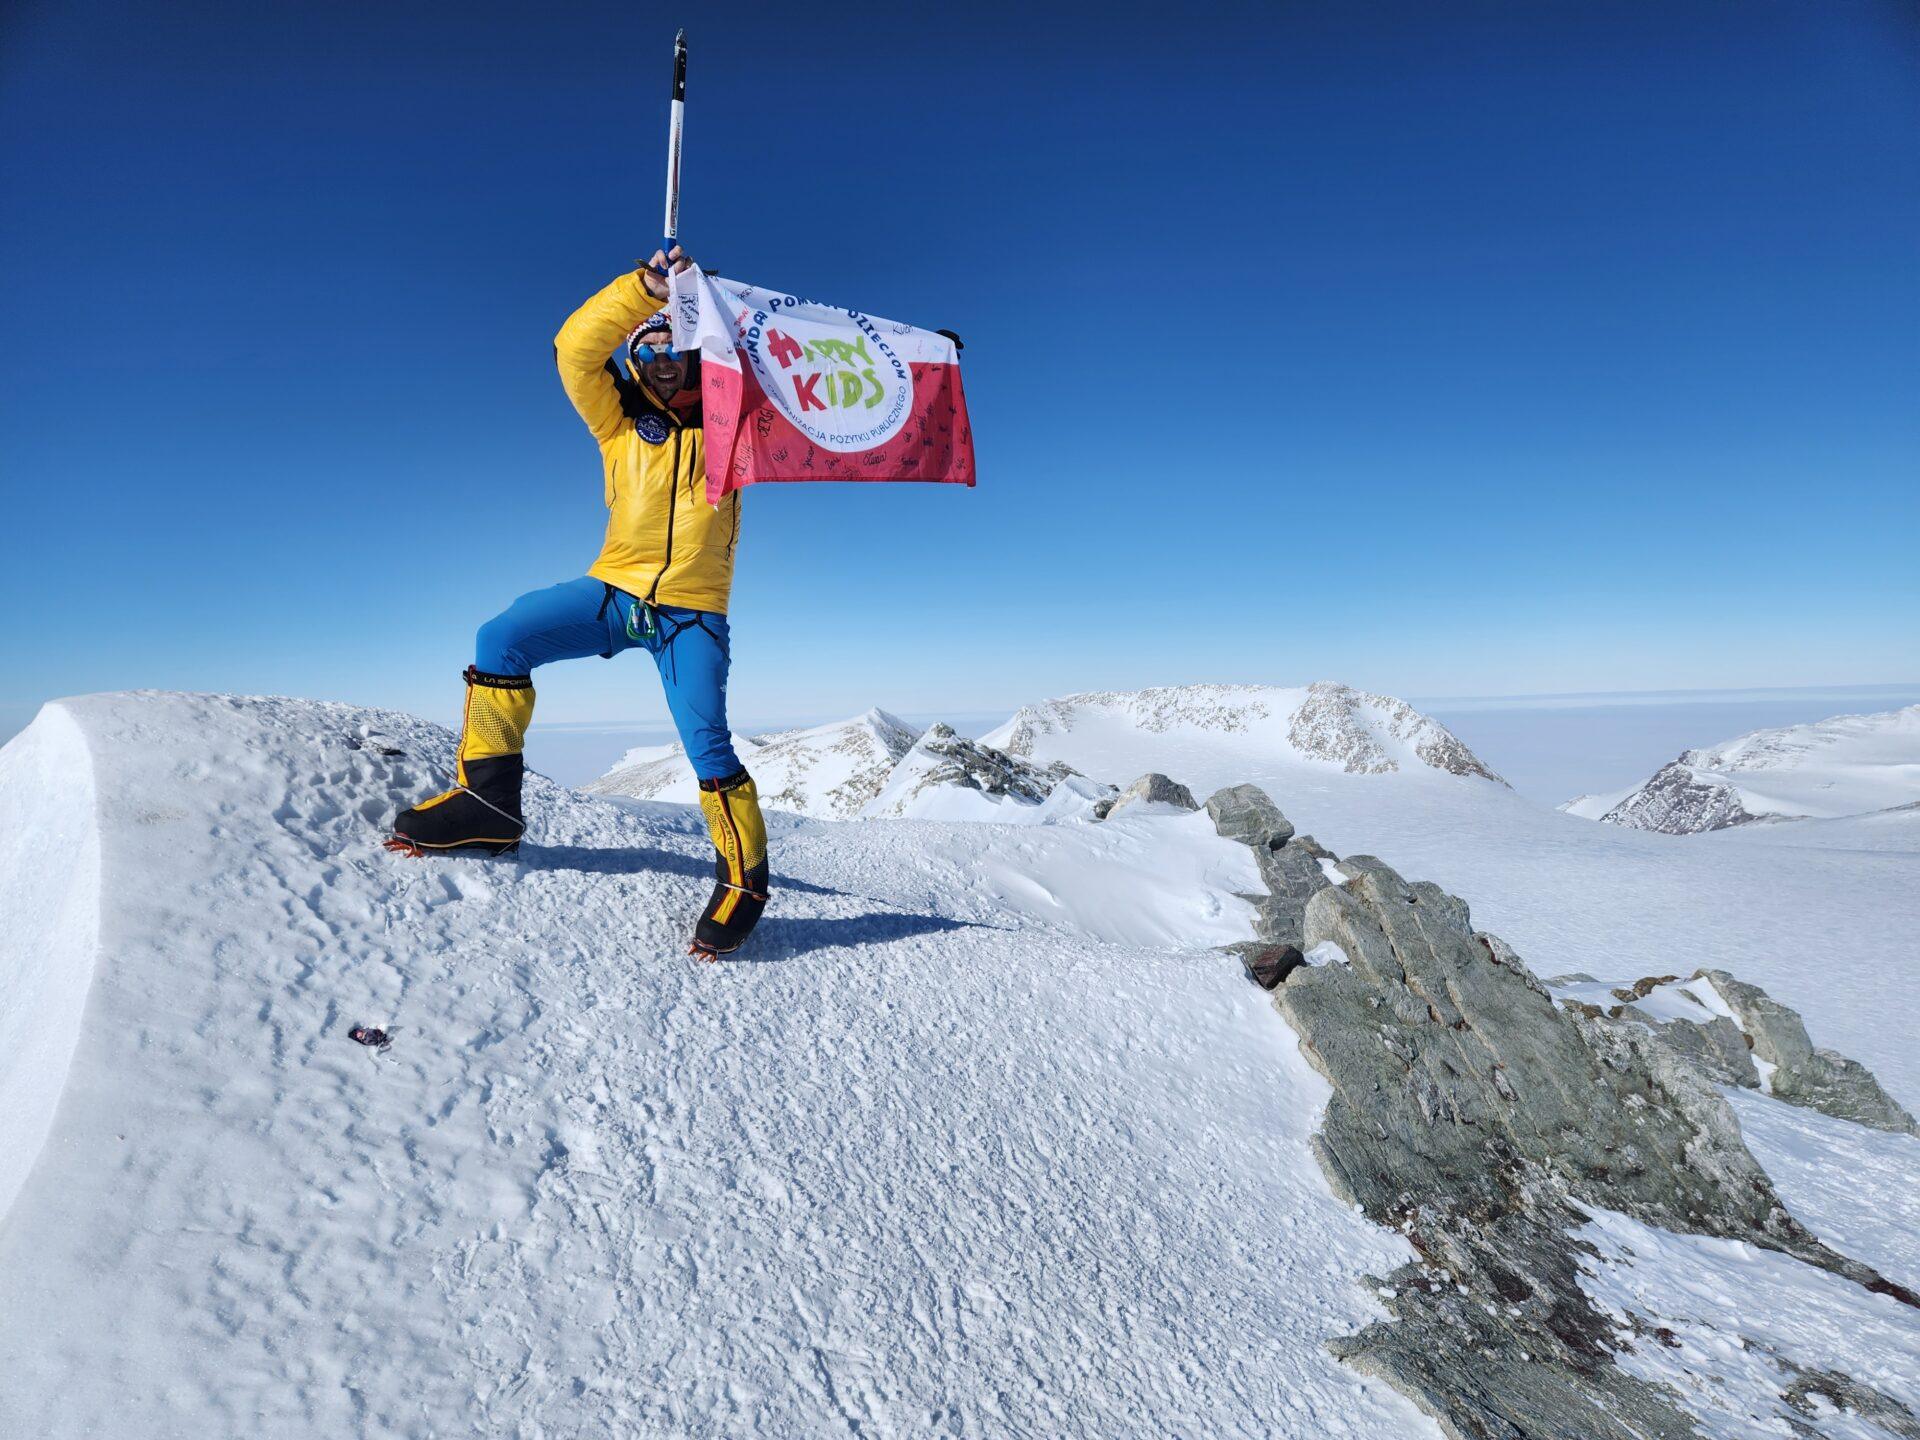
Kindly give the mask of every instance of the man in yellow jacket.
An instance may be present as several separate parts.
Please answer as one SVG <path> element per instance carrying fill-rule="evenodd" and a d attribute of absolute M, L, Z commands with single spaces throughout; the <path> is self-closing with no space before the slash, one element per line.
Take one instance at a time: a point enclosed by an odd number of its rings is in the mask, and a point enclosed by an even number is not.
<path fill-rule="evenodd" d="M 547 662 L 642 648 L 654 656 L 674 721 L 700 785 L 701 803 L 718 856 L 718 881 L 693 933 L 692 952 L 708 959 L 738 948 L 759 918 L 768 894 L 767 836 L 755 786 L 734 752 L 724 703 L 730 644 L 726 613 L 740 523 L 738 491 L 712 506 L 706 502 L 703 433 L 694 358 L 675 351 L 665 315 L 666 274 L 690 264 L 677 245 L 644 268 L 615 279 L 567 318 L 554 343 L 562 386 L 599 444 L 609 519 L 601 553 L 584 577 L 524 595 L 478 630 L 452 788 L 398 814 L 387 847 L 415 856 L 462 851 L 505 854 L 517 849 L 524 827 L 521 805 L 524 737 L 535 705 L 531 671 Z M 624 365 L 608 358 L 624 347 Z"/>

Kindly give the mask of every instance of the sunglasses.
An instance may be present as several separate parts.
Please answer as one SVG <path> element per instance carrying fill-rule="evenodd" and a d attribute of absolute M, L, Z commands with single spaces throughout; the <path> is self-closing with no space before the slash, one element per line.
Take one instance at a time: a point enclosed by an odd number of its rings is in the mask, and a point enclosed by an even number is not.
<path fill-rule="evenodd" d="M 677 361 L 681 358 L 681 352 L 669 345 L 654 346 L 642 344 L 634 347 L 632 352 L 638 365 L 646 365 L 658 359 Z"/>

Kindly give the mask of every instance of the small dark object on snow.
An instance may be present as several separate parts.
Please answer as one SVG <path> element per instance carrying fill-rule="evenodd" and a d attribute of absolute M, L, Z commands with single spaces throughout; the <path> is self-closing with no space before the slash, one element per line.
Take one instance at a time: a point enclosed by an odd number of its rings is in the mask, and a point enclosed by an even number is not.
<path fill-rule="evenodd" d="M 362 1045 L 383 1050 L 392 1044 L 392 1038 L 383 1028 L 358 1025 L 349 1030 L 349 1038 Z"/>
<path fill-rule="evenodd" d="M 1278 987 L 1294 970 L 1306 963 L 1301 950 L 1292 944 L 1264 948 L 1254 954 L 1242 958 L 1250 979 L 1264 990 L 1271 991 Z"/>
<path fill-rule="evenodd" d="M 370 749 L 384 757 L 404 757 L 406 752 L 402 749 L 384 744 L 377 738 L 373 737 L 363 740 L 359 737 L 349 736 L 346 742 L 351 750 Z"/>

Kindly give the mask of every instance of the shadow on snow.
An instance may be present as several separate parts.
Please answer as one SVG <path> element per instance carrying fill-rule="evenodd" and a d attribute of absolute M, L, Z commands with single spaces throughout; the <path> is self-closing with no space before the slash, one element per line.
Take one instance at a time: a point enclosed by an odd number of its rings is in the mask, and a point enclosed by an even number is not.
<path fill-rule="evenodd" d="M 777 874 L 772 877 L 773 907 L 757 927 L 746 952 L 728 959 L 733 963 L 777 963 L 825 949 L 875 945 L 968 928 L 998 928 L 937 915 L 881 910 L 843 917 L 785 917 L 778 914 L 779 898 L 784 892 L 843 897 L 847 892 Z M 527 871 L 564 871 L 611 876 L 656 873 L 712 881 L 715 863 L 713 858 L 644 846 L 604 848 L 561 845 L 523 845 L 516 858 Z"/>

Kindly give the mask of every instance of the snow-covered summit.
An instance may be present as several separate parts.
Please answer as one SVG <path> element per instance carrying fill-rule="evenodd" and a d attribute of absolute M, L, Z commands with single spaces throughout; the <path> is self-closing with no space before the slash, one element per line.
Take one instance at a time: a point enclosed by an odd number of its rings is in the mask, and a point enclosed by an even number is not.
<path fill-rule="evenodd" d="M 854 819 L 881 792 L 895 766 L 919 738 L 920 731 L 878 707 L 847 720 L 759 737 L 735 736 L 735 749 L 754 776 L 762 799 L 768 807 L 825 819 Z M 635 750 L 605 775 L 582 788 L 591 793 L 684 803 L 697 801 L 697 785 L 679 744 Z"/>
<path fill-rule="evenodd" d="M 687 929 L 711 882 L 712 848 L 695 809 L 604 801 L 528 776 L 528 841 L 513 859 L 400 860 L 377 845 L 386 817 L 445 778 L 454 737 L 408 716 L 290 700 L 111 695 L 51 705 L 0 757 L 0 1183 L 14 1193 L 0 1229 L 0 1433 L 41 1437 L 398 1435 L 1259 1434 L 1318 1440 L 1333 1413 L 1358 1437 L 1437 1436 L 1409 1402 L 1337 1364 L 1325 1343 L 1380 1314 L 1361 1278 L 1405 1263 L 1407 1243 L 1334 1200 L 1310 1155 L 1324 1089 L 1234 964 L 1204 950 L 1249 933 L 1254 861 L 1197 815 L 1056 828 L 773 820 L 776 899 L 742 963 L 700 966 L 684 956 Z M 354 1023 L 380 1024 L 395 1043 L 378 1053 L 347 1038 Z"/>
<path fill-rule="evenodd" d="M 1181 780 L 1180 757 L 1252 761 L 1259 765 L 1306 763 L 1360 776 L 1427 769 L 1505 783 L 1444 726 L 1398 699 L 1323 680 L 1305 687 L 1206 684 L 1072 695 L 1026 707 L 982 740 L 1009 753 L 1042 762 L 1063 761 L 1101 779 L 1122 782 L 1148 769 L 1161 769 Z"/>
<path fill-rule="evenodd" d="M 1920 705 L 1878 714 L 1840 716 L 1814 723 L 1757 730 L 1707 748 L 1689 749 L 1637 787 L 1612 794 L 1581 797 L 1562 806 L 1568 813 L 1617 825 L 1672 834 L 1702 833 L 1767 820 L 1840 817 L 1893 809 L 1920 801 Z"/>

